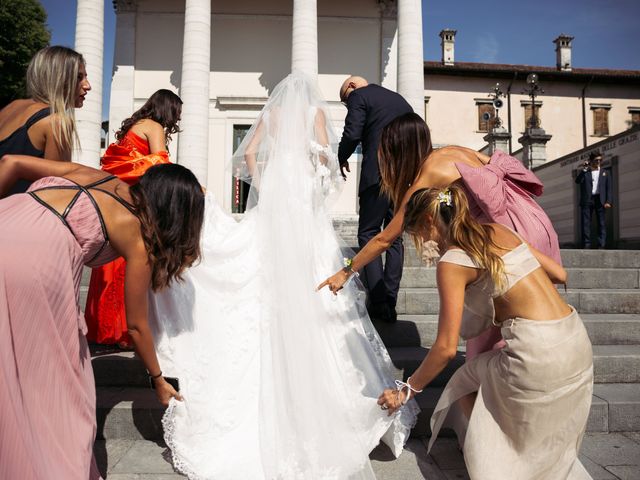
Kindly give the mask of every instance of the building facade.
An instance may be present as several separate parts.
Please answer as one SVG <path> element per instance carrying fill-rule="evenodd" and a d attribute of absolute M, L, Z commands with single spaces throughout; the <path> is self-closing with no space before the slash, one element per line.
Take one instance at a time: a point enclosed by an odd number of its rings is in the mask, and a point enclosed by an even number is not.
<path fill-rule="evenodd" d="M 330 107 L 332 125 L 340 134 L 347 111 L 339 100 L 339 88 L 348 75 L 356 74 L 401 93 L 421 113 L 424 95 L 421 0 L 269 0 L 115 0 L 114 4 L 117 15 L 116 41 L 109 121 L 111 138 L 121 121 L 142 105 L 153 92 L 163 87 L 178 93 L 184 101 L 180 133 L 170 145 L 170 154 L 174 160 L 191 168 L 202 182 L 229 211 L 242 211 L 242 187 L 231 175 L 229 160 L 234 149 L 257 116 L 275 85 L 293 70 L 301 70 L 317 78 L 320 88 Z M 354 155 L 351 175 L 341 197 L 332 208 L 335 214 L 354 214 L 357 208 L 358 156 Z M 80 15 L 89 16 L 103 6 L 103 0 L 78 0 L 78 23 L 88 23 Z M 100 155 L 82 137 L 83 161 L 96 165 Z M 87 67 L 92 80 L 98 76 L 91 70 L 97 61 L 88 56 Z M 76 49 L 85 54 L 81 38 L 77 38 Z M 88 3 L 94 6 L 93 12 L 86 9 Z"/>
<path fill-rule="evenodd" d="M 497 112 L 505 129 L 511 134 L 510 152 L 520 157 L 522 145 L 517 141 L 524 133 L 532 112 L 532 102 L 526 91 L 526 78 L 531 73 L 537 73 L 543 92 L 534 100 L 540 127 L 552 138 L 546 143 L 546 158 L 550 161 L 598 142 L 631 128 L 634 123 L 640 123 L 640 71 L 576 68 L 571 65 L 572 36 L 560 35 L 556 40 L 556 67 L 456 62 L 454 49 L 456 30 L 446 29 L 441 32 L 442 61 L 425 61 L 425 117 L 430 128 L 434 145 L 456 144 L 479 150 L 486 147 L 485 137 L 492 126 L 492 122 L 482 119 L 485 113 L 494 118 L 496 111 L 488 94 L 498 82 L 503 93 L 503 106 Z M 549 53 L 551 59 L 554 53 L 550 46 Z"/>

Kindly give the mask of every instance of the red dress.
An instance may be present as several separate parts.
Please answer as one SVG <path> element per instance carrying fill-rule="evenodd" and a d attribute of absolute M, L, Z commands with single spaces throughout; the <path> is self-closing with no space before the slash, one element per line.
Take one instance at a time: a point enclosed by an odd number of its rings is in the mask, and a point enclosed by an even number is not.
<path fill-rule="evenodd" d="M 87 337 L 88 341 L 101 344 L 117 344 L 128 347 L 131 343 L 127 331 L 124 303 L 124 290 L 125 262 L 121 257 L 112 262 L 93 269 L 90 282 L 85 314 L 88 330 Z M 156 164 L 169 163 L 168 153 L 164 152 L 150 153 L 148 142 L 130 130 L 123 139 L 116 143 L 110 144 L 101 160 L 102 170 L 113 174 L 130 185 L 135 184 L 148 168 Z"/>

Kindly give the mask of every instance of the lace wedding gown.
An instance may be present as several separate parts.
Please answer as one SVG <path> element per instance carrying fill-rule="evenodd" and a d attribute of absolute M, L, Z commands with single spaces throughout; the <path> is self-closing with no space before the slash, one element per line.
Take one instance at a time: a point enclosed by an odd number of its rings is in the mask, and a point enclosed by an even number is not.
<path fill-rule="evenodd" d="M 336 298 L 326 289 L 317 293 L 314 288 L 327 276 L 341 267 L 342 253 L 324 203 L 342 184 L 332 144 L 335 137 L 326 122 L 325 108 L 311 82 L 300 74 L 292 74 L 280 83 L 234 157 L 237 175 L 252 175 L 251 208 L 239 222 L 223 211 L 211 193 L 207 193 L 205 225 L 202 240 L 203 260 L 186 273 L 184 281 L 152 297 L 152 307 L 157 318 L 156 345 L 164 375 L 179 377 L 184 402 L 172 401 L 163 418 L 166 441 L 171 450 L 175 467 L 193 479 L 375 479 L 368 456 L 381 440 L 398 456 L 416 420 L 418 408 L 413 401 L 391 418 L 376 403 L 379 394 L 394 383 L 390 357 L 365 312 L 363 291 L 351 280 Z"/>

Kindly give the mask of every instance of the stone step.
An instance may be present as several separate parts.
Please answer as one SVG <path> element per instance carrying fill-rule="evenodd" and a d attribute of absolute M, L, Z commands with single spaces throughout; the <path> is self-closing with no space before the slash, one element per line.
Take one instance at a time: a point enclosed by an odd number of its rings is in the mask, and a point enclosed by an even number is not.
<path fill-rule="evenodd" d="M 163 438 L 161 421 L 164 409 L 156 399 L 154 392 L 150 388 L 118 387 L 97 387 L 97 420 L 98 426 L 97 439 L 136 439 L 159 440 Z M 587 428 L 588 432 L 627 432 L 640 430 L 640 384 L 596 384 L 594 388 L 594 393 Z M 444 387 L 429 386 L 416 397 L 422 411 L 419 416 L 418 423 L 412 432 L 413 436 L 430 435 L 429 421 Z M 452 433 L 444 431 L 444 436 Z"/>
<path fill-rule="evenodd" d="M 564 266 L 569 272 L 569 285 L 573 288 L 639 288 L 640 278 L 640 251 L 632 250 L 561 250 Z M 405 242 L 405 268 L 403 276 L 403 286 L 411 287 L 416 286 L 435 286 L 435 269 L 425 267 L 417 255 L 416 251 L 411 242 Z M 91 268 L 85 267 L 83 273 L 81 285 L 88 286 L 91 272 Z M 429 284 L 417 283 L 423 281 Z M 352 248 L 357 251 L 357 246 Z M 356 244 L 351 242 L 351 246 Z"/>
<path fill-rule="evenodd" d="M 594 345 L 640 345 L 640 314 L 582 314 L 581 317 L 589 334 L 590 339 Z M 392 324 L 384 322 L 374 321 L 375 326 L 383 341 L 387 347 L 420 346 L 427 347 L 434 343 L 437 333 L 438 315 L 431 315 L 400 315 L 398 321 Z M 464 345 L 462 339 L 459 344 Z"/>
<path fill-rule="evenodd" d="M 568 278 L 567 287 L 574 289 L 636 289 L 640 288 L 640 269 L 590 268 L 567 268 Z M 435 268 L 417 267 L 404 267 L 402 276 L 401 287 L 406 288 L 433 288 L 437 286 Z"/>
<path fill-rule="evenodd" d="M 593 345 L 594 359 L 594 377 L 596 383 L 640 383 L 640 345 Z M 102 354 L 93 354 L 92 363 L 96 385 L 100 387 L 148 387 L 148 379 L 142 363 L 133 352 L 113 352 Z M 403 346 L 399 347 L 387 347 L 394 365 L 396 378 L 406 378 L 412 374 L 426 356 L 429 349 L 421 346 Z M 461 348 L 459 354 L 432 383 L 431 386 L 445 386 L 451 376 L 464 362 L 464 354 Z"/>
<path fill-rule="evenodd" d="M 620 289 L 616 290 L 598 289 L 568 289 L 566 293 L 561 289 L 561 294 L 569 304 L 574 306 L 579 313 L 627 314 L 635 314 L 640 313 L 640 289 Z M 399 314 L 437 314 L 439 302 L 437 289 L 433 288 L 402 288 L 399 292 L 396 309 Z"/>
<path fill-rule="evenodd" d="M 640 400 L 624 403 L 620 402 L 611 404 L 594 394 L 592 398 L 592 403 L 587 423 L 587 432 L 636 431 L 638 422 L 623 420 L 627 415 L 635 413 L 640 415 Z M 431 436 L 430 420 L 444 387 L 426 387 L 423 392 L 417 395 L 416 399 L 421 410 L 417 423 L 412 432 L 412 436 Z M 626 392 L 622 389 L 627 385 L 623 384 L 619 390 L 616 385 L 612 390 L 620 397 L 624 397 Z M 448 429 L 443 429 L 439 435 L 444 436 L 455 436 L 454 432 Z M 613 428 L 618 428 L 618 430 L 609 430 L 611 423 Z M 611 417 L 616 418 L 614 422 L 610 422 Z M 639 394 L 640 389 L 636 389 Z"/>
<path fill-rule="evenodd" d="M 640 345 L 595 345 L 593 349 L 594 383 L 640 383 Z M 388 350 L 396 370 L 397 378 L 407 378 L 416 370 L 428 353 L 428 349 L 424 347 L 390 347 Z M 432 385 L 437 386 L 444 386 L 455 370 L 464 363 L 464 356 L 460 353 L 455 360 L 449 364 L 445 370 L 435 379 Z"/>

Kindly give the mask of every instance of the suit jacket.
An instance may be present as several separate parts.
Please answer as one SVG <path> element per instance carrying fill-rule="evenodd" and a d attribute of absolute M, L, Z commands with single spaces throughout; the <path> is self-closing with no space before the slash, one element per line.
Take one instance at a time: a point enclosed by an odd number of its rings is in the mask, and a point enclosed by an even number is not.
<path fill-rule="evenodd" d="M 370 187 L 379 183 L 380 178 L 378 166 L 377 151 L 382 129 L 395 118 L 406 113 L 413 112 L 412 108 L 401 95 L 378 85 L 370 84 L 366 86 L 353 90 L 347 98 L 347 114 L 343 133 L 338 150 L 338 157 L 341 164 L 347 161 L 357 147 L 358 143 L 362 143 L 362 150 L 363 154 L 359 193 Z"/>
<path fill-rule="evenodd" d="M 592 175 L 590 170 L 580 170 L 574 182 L 580 185 L 580 206 L 584 207 L 590 205 L 592 201 L 592 192 L 593 182 Z M 598 178 L 597 195 L 598 193 L 602 206 L 606 203 L 612 204 L 612 188 L 611 171 L 610 169 L 601 167 Z"/>

